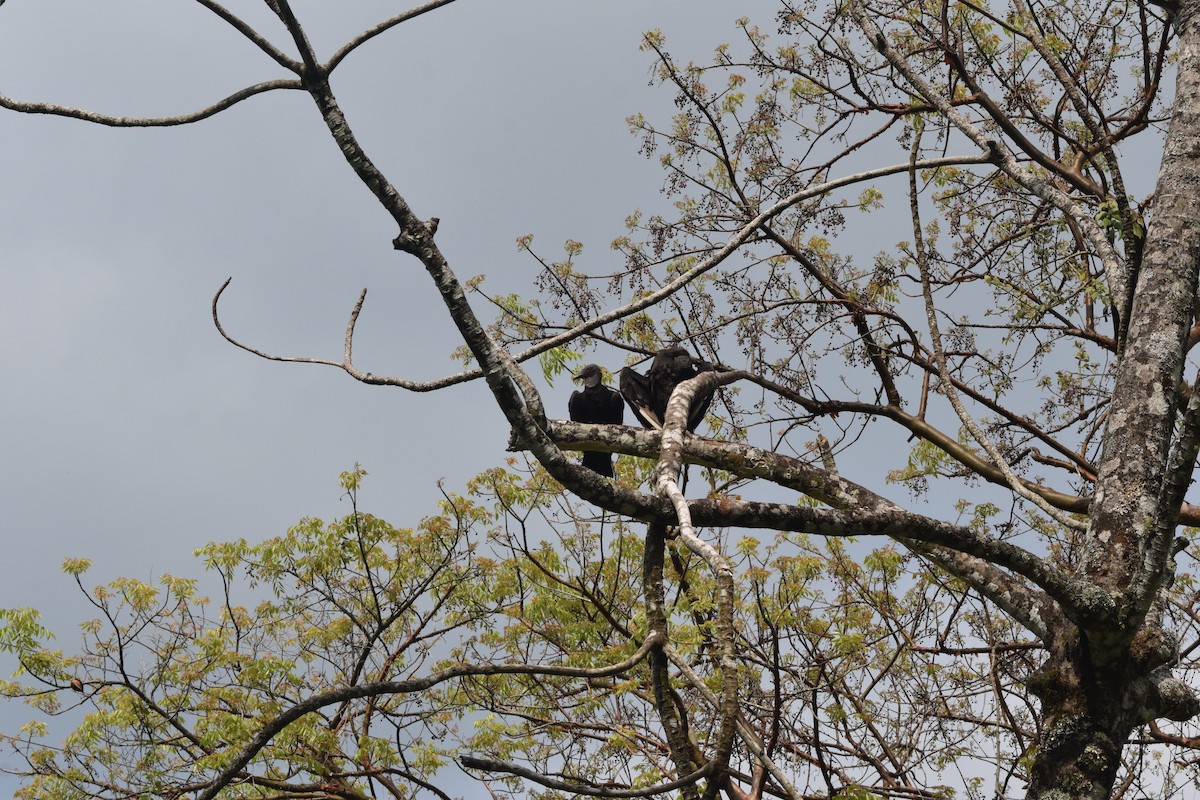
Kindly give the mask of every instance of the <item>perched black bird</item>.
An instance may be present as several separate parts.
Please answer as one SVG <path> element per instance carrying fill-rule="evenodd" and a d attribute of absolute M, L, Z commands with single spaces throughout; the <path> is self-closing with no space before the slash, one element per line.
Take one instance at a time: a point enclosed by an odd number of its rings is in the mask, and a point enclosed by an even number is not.
<path fill-rule="evenodd" d="M 708 363 L 692 357 L 685 348 L 675 345 L 659 351 L 655 356 L 647 373 L 643 375 L 629 367 L 623 368 L 619 375 L 620 391 L 641 424 L 647 428 L 662 429 L 668 402 L 673 391 L 678 384 L 713 368 Z M 703 420 L 713 400 L 714 389 L 696 395 L 690 408 L 686 428 L 693 432 Z"/>
<path fill-rule="evenodd" d="M 591 364 L 584 367 L 573 379 L 584 382 L 584 389 L 573 392 L 569 400 L 569 415 L 571 420 L 586 423 L 613 424 L 623 424 L 624 402 L 620 393 L 604 385 L 602 369 L 597 365 Z M 602 475 L 610 478 L 614 475 L 612 454 L 601 452 L 583 452 L 582 465 Z"/>

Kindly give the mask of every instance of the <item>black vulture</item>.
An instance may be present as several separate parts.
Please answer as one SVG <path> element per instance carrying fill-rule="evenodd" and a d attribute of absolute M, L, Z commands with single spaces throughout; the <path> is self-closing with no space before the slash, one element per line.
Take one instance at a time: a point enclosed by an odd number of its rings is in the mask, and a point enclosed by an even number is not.
<path fill-rule="evenodd" d="M 584 367 L 573 379 L 583 382 L 584 388 L 572 393 L 568 406 L 570 419 L 581 423 L 624 424 L 624 404 L 621 394 L 603 384 L 603 374 L 599 365 L 591 364 Z M 614 474 L 612 454 L 603 452 L 583 452 L 582 465 L 606 477 L 612 478 Z"/>
<path fill-rule="evenodd" d="M 645 428 L 662 429 L 668 402 L 673 391 L 678 384 L 713 368 L 708 363 L 692 357 L 685 348 L 675 345 L 659 351 L 655 356 L 647 373 L 643 375 L 629 367 L 623 368 L 619 375 L 619 385 L 622 394 L 639 421 Z M 706 415 L 714 397 L 714 389 L 697 394 L 689 410 L 686 428 L 694 432 Z"/>

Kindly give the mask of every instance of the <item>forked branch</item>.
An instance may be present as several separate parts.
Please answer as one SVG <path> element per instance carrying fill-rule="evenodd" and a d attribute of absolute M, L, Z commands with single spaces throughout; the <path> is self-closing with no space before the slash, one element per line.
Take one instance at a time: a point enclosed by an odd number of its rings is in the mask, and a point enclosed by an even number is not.
<path fill-rule="evenodd" d="M 220 335 L 233 345 L 266 360 L 289 363 L 325 365 L 341 369 L 356 380 L 372 385 L 395 386 L 417 392 L 428 392 L 471 379 L 480 373 L 476 369 L 473 375 L 466 371 L 435 381 L 411 381 L 393 377 L 377 376 L 359 369 L 354 364 L 352 358 L 353 338 L 357 322 L 367 295 L 367 289 L 363 290 L 353 308 L 345 331 L 343 357 L 341 361 L 309 357 L 282 356 L 263 351 L 246 344 L 231 336 L 225 329 L 219 318 L 218 306 L 221 296 L 232 281 L 232 276 L 224 282 L 214 296 L 211 305 L 213 321 Z"/>

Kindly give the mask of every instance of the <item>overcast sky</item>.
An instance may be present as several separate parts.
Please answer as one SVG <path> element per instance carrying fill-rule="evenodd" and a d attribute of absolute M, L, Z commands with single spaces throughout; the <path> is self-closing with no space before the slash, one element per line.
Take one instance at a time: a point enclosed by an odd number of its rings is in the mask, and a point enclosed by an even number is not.
<path fill-rule="evenodd" d="M 334 517 L 347 513 L 336 477 L 358 461 L 369 471 L 362 507 L 403 526 L 432 511 L 439 477 L 452 488 L 503 457 L 508 432 L 480 383 L 426 396 L 361 385 L 333 368 L 266 363 L 225 343 L 212 326 L 208 303 L 223 279 L 234 277 L 223 304 L 223 322 L 243 341 L 282 354 L 339 358 L 346 318 L 361 288 L 371 289 L 356 340 L 356 362 L 374 373 L 429 379 L 459 369 L 447 356 L 458 341 L 420 265 L 392 250 L 393 225 L 343 161 L 306 95 L 291 91 L 258 97 L 193 127 L 118 131 L 60 118 L 0 112 L 0 413 L 0 493 L 7 558 L 0 559 L 0 606 L 41 608 L 68 651 L 89 611 L 58 567 L 65 556 L 93 558 L 92 581 L 201 573 L 191 550 L 211 540 L 270 538 L 305 516 Z M 333 82 L 354 131 L 420 216 L 440 216 L 439 242 L 461 277 L 484 273 L 527 285 L 536 267 L 513 243 L 530 232 L 545 255 L 558 256 L 567 237 L 585 242 L 583 268 L 600 272 L 615 262 L 607 246 L 630 211 L 661 206 L 659 168 L 639 155 L 624 119 L 635 111 L 665 120 L 673 109 L 670 91 L 647 86 L 651 59 L 637 48 L 643 30 L 662 28 L 675 55 L 707 62 L 716 44 L 736 38 L 735 17 L 747 13 L 769 28 L 771 3 L 700 1 L 463 0 L 374 39 L 340 66 Z M 10 0 L 0 8 L 0 92 L 19 100 L 51 102 L 129 116 L 175 115 L 206 105 L 248 84 L 289 75 L 197 3 L 180 0 Z M 382 0 L 293 1 L 322 55 L 353 34 L 407 6 Z M 259 0 L 229 6 L 286 44 Z M 0 731 L 26 718 L 22 709 L 0 706 Z M 570 386 L 549 389 L 546 401 L 564 407 Z"/>

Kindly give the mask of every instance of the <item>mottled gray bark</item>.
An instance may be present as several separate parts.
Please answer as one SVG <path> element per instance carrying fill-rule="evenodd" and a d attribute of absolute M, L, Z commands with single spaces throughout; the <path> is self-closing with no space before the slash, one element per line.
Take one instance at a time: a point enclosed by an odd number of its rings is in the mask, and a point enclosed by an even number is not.
<path fill-rule="evenodd" d="M 1083 568 L 1091 579 L 1107 589 L 1124 592 L 1135 584 L 1140 574 L 1159 574 L 1170 550 L 1148 536 L 1153 533 L 1172 538 L 1177 509 L 1160 508 L 1159 498 L 1168 483 L 1167 467 L 1177 415 L 1187 333 L 1192 322 L 1200 244 L 1200 42 L 1193 22 L 1195 1 L 1182 2 L 1176 19 L 1178 68 L 1176 97 L 1156 189 L 1152 217 L 1136 287 L 1128 339 L 1118 370 L 1091 516 L 1088 547 Z M 1118 648 L 1132 633 L 1159 587 L 1146 584 L 1141 596 L 1129 596 L 1129 632 L 1113 640 Z"/>
<path fill-rule="evenodd" d="M 687 728 L 687 717 L 681 699 L 672 687 L 669 672 L 669 660 L 664 649 L 669 640 L 663 577 L 664 557 L 667 527 L 660 523 L 650 523 L 647 529 L 643 568 L 643 588 L 648 632 L 657 636 L 658 645 L 652 649 L 649 656 L 654 701 L 672 758 L 681 775 L 693 773 L 704 764 L 704 759 L 695 750 Z M 681 788 L 680 793 L 684 800 L 700 800 L 701 795 L 693 783 Z"/>
<path fill-rule="evenodd" d="M 1050 629 L 1046 638 L 1050 656 L 1029 684 L 1042 703 L 1042 726 L 1028 797 L 1043 800 L 1110 797 L 1125 742 L 1136 727 L 1156 718 L 1188 719 L 1200 710 L 1196 695 L 1163 667 L 1175 657 L 1176 645 L 1151 610 L 1173 568 L 1171 545 L 1178 519 L 1179 483 L 1193 470 L 1194 450 L 1189 423 L 1185 442 L 1176 442 L 1181 380 L 1200 264 L 1200 31 L 1195 23 L 1198 0 L 1186 0 L 1177 6 L 1177 90 L 1124 349 L 1118 369 L 1080 577 L 1111 595 L 1111 610 Z"/>

